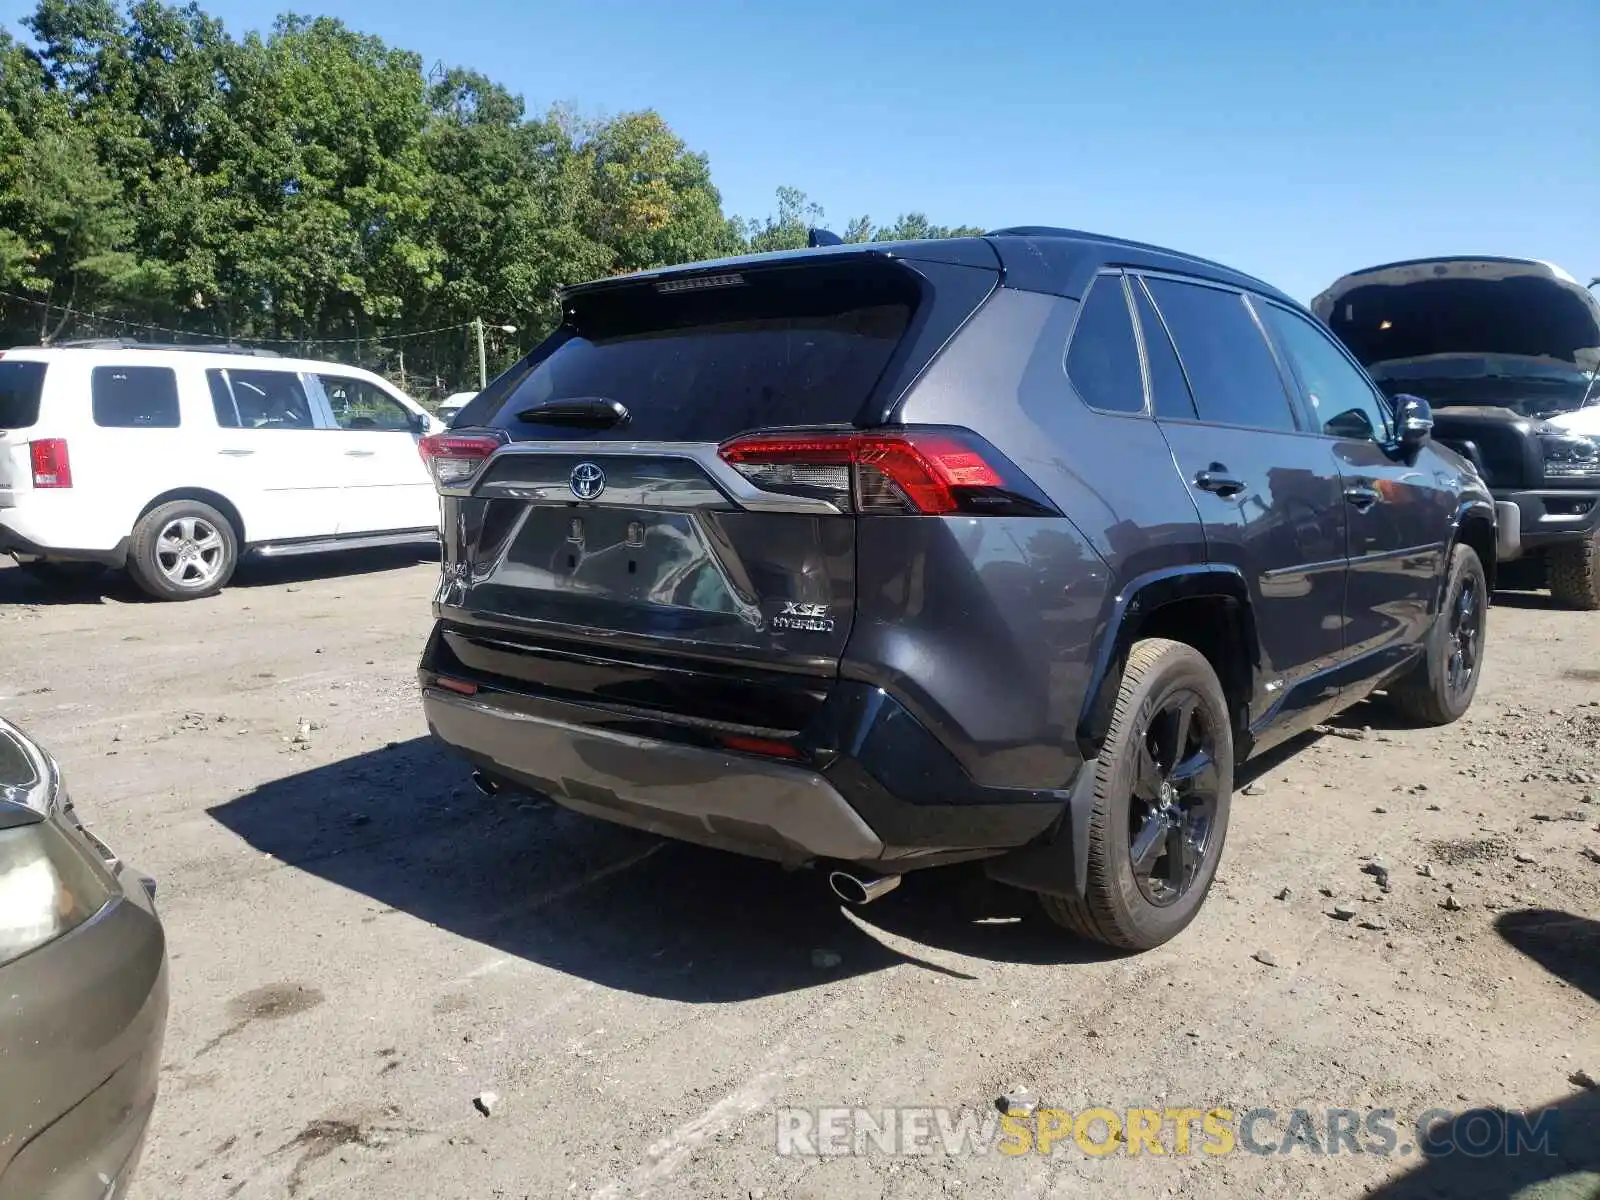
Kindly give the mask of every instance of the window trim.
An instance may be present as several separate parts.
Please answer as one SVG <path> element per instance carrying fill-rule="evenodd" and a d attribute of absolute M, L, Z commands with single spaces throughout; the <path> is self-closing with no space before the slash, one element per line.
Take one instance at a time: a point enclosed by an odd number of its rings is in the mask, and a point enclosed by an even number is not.
<path fill-rule="evenodd" d="M 1132 274 L 1128 276 L 1130 289 L 1137 287 L 1147 303 L 1180 371 L 1190 403 L 1189 410 L 1192 415 L 1188 417 L 1165 417 L 1157 411 L 1155 404 L 1153 373 L 1149 365 L 1148 348 L 1144 333 L 1144 322 L 1138 305 L 1135 301 L 1130 306 L 1134 314 L 1137 339 L 1139 343 L 1142 369 L 1144 373 L 1146 392 L 1146 407 L 1154 420 L 1199 421 L 1199 416 L 1192 383 L 1178 353 L 1175 339 L 1141 274 Z"/>
<path fill-rule="evenodd" d="M 1318 328 L 1318 322 L 1282 303 L 1263 297 L 1252 297 L 1252 301 L 1270 305 L 1312 327 L 1352 368 L 1371 391 L 1381 410 L 1387 415 L 1389 427 L 1387 440 L 1373 439 L 1359 439 L 1328 433 L 1316 417 L 1316 413 L 1310 404 L 1307 389 L 1285 348 L 1277 350 L 1285 359 L 1295 381 L 1298 404 L 1310 426 L 1308 433 L 1312 436 L 1339 442 L 1365 441 L 1386 451 L 1392 451 L 1398 443 L 1399 420 L 1397 411 L 1388 398 L 1335 334 L 1325 326 Z M 1269 331 L 1276 349 L 1278 338 Z"/>
<path fill-rule="evenodd" d="M 1149 387 L 1139 322 L 1129 289 L 1128 272 L 1120 267 L 1106 267 L 1098 270 L 1076 303 L 1077 308 L 1065 339 L 1061 356 L 1062 373 L 1073 394 L 1085 408 L 1099 416 L 1147 419 L 1152 415 Z M 1141 380 L 1141 408 L 1133 410 L 1106 409 L 1092 403 L 1076 385 L 1068 368 L 1068 361 L 1088 300 L 1093 294 L 1094 287 L 1106 278 L 1118 278 L 1125 310 L 1133 332 L 1134 348 Z"/>
<path fill-rule="evenodd" d="M 212 398 L 212 413 L 215 421 L 215 396 L 212 390 L 212 378 L 220 380 L 228 401 L 233 410 L 234 422 L 231 426 L 217 421 L 217 428 L 224 429 L 241 430 L 245 428 L 242 422 L 228 369 L 217 367 L 206 367 L 203 371 L 206 380 L 208 396 Z"/>
<path fill-rule="evenodd" d="M 184 428 L 183 398 L 177 369 L 173 366 L 154 363 L 103 362 L 90 365 L 89 379 L 90 419 L 95 428 L 114 430 L 171 430 Z M 97 411 L 96 381 L 101 372 L 113 372 L 118 371 L 164 372 L 171 379 L 174 423 L 153 425 L 109 424 L 102 422 Z"/>
<path fill-rule="evenodd" d="M 1148 292 L 1152 305 L 1167 331 L 1187 384 L 1196 413 L 1195 418 L 1159 418 L 1173 423 L 1202 425 L 1210 428 L 1283 435 L 1321 435 L 1319 431 L 1308 429 L 1296 380 L 1285 373 L 1285 366 L 1273 339 L 1250 302 L 1255 294 L 1243 288 L 1209 279 L 1156 269 L 1139 269 L 1135 272 L 1140 278 L 1161 279 L 1176 283 L 1193 285 L 1233 295 L 1249 317 L 1264 345 L 1278 377 L 1285 404 L 1294 426 L 1288 429 L 1208 420 L 1201 416 L 1191 377 L 1183 360 L 1180 342 L 1172 333 L 1153 291 Z"/>

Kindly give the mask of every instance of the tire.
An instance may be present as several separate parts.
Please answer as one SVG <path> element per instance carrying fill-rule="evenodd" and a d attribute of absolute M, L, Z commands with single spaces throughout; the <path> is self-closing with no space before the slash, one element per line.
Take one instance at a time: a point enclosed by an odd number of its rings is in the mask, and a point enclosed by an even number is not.
<path fill-rule="evenodd" d="M 1389 703 L 1410 721 L 1427 726 L 1443 726 L 1458 720 L 1470 707 L 1481 677 L 1489 601 L 1484 568 L 1476 552 L 1463 544 L 1453 550 L 1444 601 L 1427 638 L 1423 660 L 1388 692 Z M 1459 626 L 1468 617 L 1462 606 L 1469 595 L 1472 615 L 1470 638 Z M 1458 668 L 1466 674 L 1454 674 Z"/>
<path fill-rule="evenodd" d="M 97 583 L 107 570 L 102 564 L 72 561 L 33 560 L 19 564 L 21 569 L 39 583 L 60 590 L 85 590 Z"/>
<path fill-rule="evenodd" d="M 1596 531 L 1580 542 L 1550 547 L 1547 551 L 1549 584 L 1553 598 L 1558 602 L 1572 608 L 1587 611 L 1600 610 L 1600 531 Z"/>
<path fill-rule="evenodd" d="M 1039 894 L 1044 911 L 1058 924 L 1081 936 L 1126 950 L 1149 950 L 1177 936 L 1196 916 L 1213 882 L 1226 834 L 1233 781 L 1233 747 L 1230 714 L 1221 685 L 1207 659 L 1189 644 L 1155 638 L 1136 642 L 1127 661 L 1105 743 L 1095 765 L 1093 804 L 1088 827 L 1088 866 L 1085 895 L 1081 898 Z M 1169 876 L 1182 872 L 1169 851 L 1175 835 L 1193 851 L 1193 829 L 1174 832 L 1159 809 L 1163 794 L 1171 805 L 1164 813 L 1189 812 L 1207 819 L 1199 855 L 1191 857 L 1192 871 L 1181 873 L 1188 883 L 1162 896 L 1153 878 L 1164 863 Z M 1171 768 L 1185 764 L 1194 769 L 1204 751 L 1210 770 L 1198 772 L 1175 793 L 1161 791 L 1160 780 L 1178 778 Z M 1146 872 L 1136 871 L 1133 856 L 1141 837 L 1159 856 Z M 1178 733 L 1174 708 L 1191 712 L 1183 754 L 1173 746 Z M 1186 806 L 1181 798 L 1185 791 L 1197 800 Z"/>
<path fill-rule="evenodd" d="M 217 594 L 230 580 L 238 561 L 238 535 L 229 521 L 215 509 L 198 501 L 177 500 L 159 506 L 142 517 L 134 528 L 128 549 L 128 570 L 135 583 L 149 595 L 162 601 L 193 600 Z"/>

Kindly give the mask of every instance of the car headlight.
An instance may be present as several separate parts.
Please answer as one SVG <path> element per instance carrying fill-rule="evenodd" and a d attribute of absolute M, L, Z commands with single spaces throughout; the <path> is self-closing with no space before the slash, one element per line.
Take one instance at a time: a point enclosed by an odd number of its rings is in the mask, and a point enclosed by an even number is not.
<path fill-rule="evenodd" d="M 0 966 L 70 931 L 97 913 L 110 899 L 109 887 L 82 851 L 54 822 L 32 815 L 28 822 L 0 829 Z"/>
<path fill-rule="evenodd" d="M 1538 432 L 1547 479 L 1560 479 L 1600 477 L 1600 442 L 1591 437 L 1547 425 Z"/>
<path fill-rule="evenodd" d="M 0 785 L 0 966 L 70 931 L 100 911 L 113 898 L 112 883 L 103 864 L 95 862 L 90 846 L 68 830 L 69 816 L 63 812 L 59 776 L 54 763 L 20 733 L 0 721 L 0 777 L 7 781 Z"/>

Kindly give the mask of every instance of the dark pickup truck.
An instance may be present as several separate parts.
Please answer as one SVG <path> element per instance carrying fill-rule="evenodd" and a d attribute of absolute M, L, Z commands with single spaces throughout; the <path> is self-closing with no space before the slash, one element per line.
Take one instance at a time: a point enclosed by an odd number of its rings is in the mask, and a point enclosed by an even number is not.
<path fill-rule="evenodd" d="M 1421 396 L 1433 406 L 1433 437 L 1470 460 L 1491 490 L 1503 532 L 1501 560 L 1523 560 L 1501 577 L 1548 585 L 1557 601 L 1579 609 L 1600 609 L 1600 437 L 1562 426 L 1568 414 L 1600 402 L 1600 303 L 1569 274 L 1544 262 L 1504 258 L 1464 257 L 1411 261 L 1364 269 L 1343 277 L 1312 302 L 1313 311 L 1338 335 L 1388 394 Z"/>

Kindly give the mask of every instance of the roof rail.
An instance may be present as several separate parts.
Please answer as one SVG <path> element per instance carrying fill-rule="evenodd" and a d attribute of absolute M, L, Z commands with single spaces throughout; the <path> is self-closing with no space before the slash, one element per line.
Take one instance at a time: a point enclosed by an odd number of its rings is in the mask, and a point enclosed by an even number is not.
<path fill-rule="evenodd" d="M 56 343 L 56 348 L 73 348 L 107 350 L 149 350 L 225 354 L 276 358 L 281 357 L 277 351 L 229 343 L 213 345 L 202 345 L 182 343 L 165 343 L 145 342 L 132 339 L 109 338 L 80 340 Z"/>
<path fill-rule="evenodd" d="M 1236 276 L 1245 274 L 1236 269 L 1198 255 L 1145 242 L 1087 231 L 1047 226 L 1015 226 L 988 231 L 984 236 L 989 237 L 1015 236 L 1022 237 L 1055 237 L 1096 242 L 1156 253 L 1228 271 Z"/>

